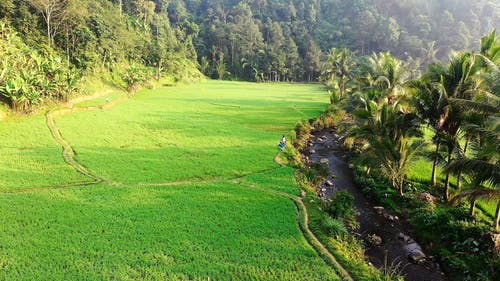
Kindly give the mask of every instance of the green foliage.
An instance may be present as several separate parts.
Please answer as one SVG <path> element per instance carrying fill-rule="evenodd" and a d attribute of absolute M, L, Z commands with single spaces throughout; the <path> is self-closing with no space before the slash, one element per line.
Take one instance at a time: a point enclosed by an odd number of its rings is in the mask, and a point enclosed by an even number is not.
<path fill-rule="evenodd" d="M 432 251 L 440 260 L 446 271 L 451 273 L 451 278 L 459 280 L 495 280 L 496 272 L 486 265 L 496 263 L 499 259 L 491 256 L 491 244 L 487 237 L 490 229 L 487 222 L 471 217 L 468 207 L 463 204 L 458 206 L 451 206 L 436 201 L 435 208 L 430 208 L 427 203 L 413 196 L 399 197 L 394 190 L 387 189 L 388 183 L 384 178 L 366 177 L 362 171 L 357 171 L 355 179 L 358 184 L 364 186 L 364 192 L 371 196 L 388 210 L 408 217 L 409 224 L 419 240 L 425 244 L 432 244 Z"/>
<path fill-rule="evenodd" d="M 308 182 L 312 184 L 313 185 L 318 185 L 330 174 L 329 169 L 322 164 L 318 163 L 313 163 L 311 167 L 310 168 L 306 167 L 303 168 L 303 173 Z"/>
<path fill-rule="evenodd" d="M 482 222 L 472 220 L 467 209 L 462 206 L 458 208 L 439 208 L 435 213 L 425 209 L 417 209 L 412 212 L 409 222 L 423 240 L 434 244 L 434 250 L 446 264 L 450 271 L 453 278 L 460 278 L 460 280 L 495 280 L 495 272 L 483 265 L 495 262 L 495 258 L 491 258 L 491 243 L 486 239 L 489 227 Z M 434 230 L 432 232 L 428 231 L 430 229 Z"/>
<path fill-rule="evenodd" d="M 82 75 L 87 76 L 114 77 L 121 73 L 125 81 L 111 81 L 117 84 L 125 83 L 128 91 L 135 91 L 139 83 L 154 75 L 142 73 L 145 68 L 155 68 L 155 78 L 159 79 L 163 76 L 170 76 L 182 81 L 198 81 L 201 77 L 196 65 L 196 53 L 192 42 L 197 32 L 196 24 L 186 22 L 185 27 L 171 26 L 166 11 L 168 3 L 161 4 L 150 1 L 111 1 L 70 0 L 66 1 L 52 0 L 32 0 L 28 1 L 14 1 L 0 7 L 0 15 L 5 15 L 0 25 L 1 31 L 0 55 L 3 59 L 0 63 L 0 82 L 1 94 L 15 110 L 27 112 L 47 102 L 65 101 L 78 90 L 77 83 Z M 123 69 L 122 65 L 132 65 L 127 69 Z"/>
<path fill-rule="evenodd" d="M 354 113 L 356 120 L 356 126 L 350 131 L 350 135 L 359 140 L 364 145 L 360 145 L 361 153 L 366 153 L 364 157 L 372 157 L 377 160 L 371 161 L 379 164 L 373 168 L 378 168 L 381 172 L 391 180 L 391 184 L 394 189 L 398 189 L 401 195 L 403 194 L 403 185 L 412 161 L 423 145 L 423 141 L 413 141 L 412 138 L 421 134 L 420 129 L 420 125 L 415 115 L 408 112 L 397 103 L 392 105 L 385 103 L 381 106 L 377 105 L 373 100 L 366 101 L 362 100 L 365 102 L 365 107 L 358 110 Z"/>
<path fill-rule="evenodd" d="M 324 128 L 331 128 L 336 126 L 339 125 L 340 121 L 345 117 L 345 111 L 341 110 L 336 106 L 330 106 L 329 108 L 324 111 L 321 115 L 312 122 L 311 126 L 317 129 Z"/>
<path fill-rule="evenodd" d="M 316 185 L 320 183 L 323 179 L 318 173 L 315 169 L 305 169 L 304 171 L 304 175 L 308 182 L 314 185 Z"/>
<path fill-rule="evenodd" d="M 320 78 L 332 91 L 331 96 L 331 100 L 332 104 L 339 101 L 339 99 L 346 97 L 352 90 L 352 85 L 356 63 L 352 53 L 346 48 L 340 50 L 333 48 L 329 52 L 322 74 Z"/>
<path fill-rule="evenodd" d="M 341 220 L 332 218 L 332 217 L 326 214 L 322 216 L 321 221 L 321 226 L 324 232 L 336 236 L 344 236 L 348 235 L 348 231 L 344 224 Z"/>
<path fill-rule="evenodd" d="M 64 56 L 73 65 L 86 72 L 115 71 L 118 65 L 125 63 L 135 63 L 156 68 L 156 78 L 178 71 L 182 60 L 188 60 L 193 64 L 200 63 L 202 72 L 212 78 L 260 81 L 317 81 L 323 69 L 321 62 L 331 48 L 351 50 L 363 55 L 387 49 L 398 58 L 417 58 L 426 65 L 438 59 L 447 58 L 451 50 L 459 50 L 472 47 L 485 31 L 500 24 L 500 8 L 492 1 L 459 1 L 449 0 L 429 2 L 418 0 L 405 1 L 355 0 L 350 2 L 334 1 L 312 2 L 307 0 L 283 1 L 202 1 L 92 0 L 35 0 L 25 1 L 4 0 L 0 6 L 0 15 L 20 33 L 24 41 L 35 48 L 50 49 L 59 56 Z M 331 86 L 340 89 L 339 96 L 343 96 L 350 81 L 344 73 Z"/>
<path fill-rule="evenodd" d="M 341 191 L 336 193 L 332 196 L 330 206 L 326 211 L 335 218 L 350 218 L 355 216 L 355 212 L 353 208 L 354 199 L 353 195 L 346 191 Z"/>
<path fill-rule="evenodd" d="M 311 126 L 309 122 L 305 120 L 302 120 L 296 124 L 295 129 L 295 133 L 297 137 L 297 139 L 299 139 L 310 134 L 311 130 Z"/>
<path fill-rule="evenodd" d="M 132 65 L 126 69 L 122 76 L 123 81 L 126 83 L 126 89 L 129 93 L 133 93 L 137 91 L 141 84 L 147 81 L 148 79 L 149 73 L 148 69 L 142 66 L 138 65 Z"/>
<path fill-rule="evenodd" d="M 22 112 L 31 112 L 44 102 L 49 101 L 65 101 L 74 93 L 78 91 L 76 84 L 79 79 L 78 71 L 71 70 L 63 63 L 61 58 L 55 56 L 50 53 L 41 53 L 27 46 L 21 39 L 3 20 L 0 24 L 0 55 L 2 59 L 0 62 L 0 95 L 6 98 L 9 104 L 14 110 Z"/>

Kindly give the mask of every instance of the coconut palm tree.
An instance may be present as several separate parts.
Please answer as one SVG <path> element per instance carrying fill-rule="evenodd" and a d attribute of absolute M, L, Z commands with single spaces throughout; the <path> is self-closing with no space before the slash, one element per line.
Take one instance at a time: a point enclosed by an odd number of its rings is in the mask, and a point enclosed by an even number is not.
<path fill-rule="evenodd" d="M 326 63 L 323 71 L 320 78 L 322 81 L 326 82 L 329 87 L 331 87 L 339 93 L 339 97 L 342 98 L 346 96 L 350 90 L 349 85 L 353 77 L 353 70 L 355 69 L 356 63 L 353 57 L 351 52 L 346 48 L 340 49 L 332 48 L 328 54 Z"/>
<path fill-rule="evenodd" d="M 377 163 L 379 171 L 391 180 L 392 187 L 398 190 L 400 195 L 403 196 L 403 187 L 404 181 L 412 160 L 423 145 L 423 141 L 415 141 L 411 138 L 415 136 L 421 136 L 420 124 L 416 114 L 409 112 L 397 103 L 380 105 L 373 101 L 365 101 L 365 107 L 357 110 L 354 113 L 357 123 L 350 132 L 350 136 L 361 141 L 362 146 L 362 150 L 365 156 L 370 156 L 377 161 L 371 163 Z"/>
<path fill-rule="evenodd" d="M 495 31 L 481 39 L 481 50 L 479 54 L 473 54 L 472 60 L 477 64 L 477 69 L 476 74 L 471 77 L 475 85 L 475 89 L 469 90 L 469 96 L 461 97 L 459 96 L 450 98 L 450 103 L 456 108 L 460 108 L 462 112 L 462 118 L 465 123 L 474 124 L 479 126 L 483 126 L 489 116 L 493 115 L 498 113 L 499 97 L 500 90 L 498 86 L 500 83 L 499 67 L 500 63 L 500 48 L 498 38 Z M 470 139 L 478 136 L 473 132 L 471 133 L 467 130 L 460 130 L 464 132 L 465 144 L 462 153 L 466 154 Z M 461 183 L 461 172 L 457 173 L 457 187 L 460 191 Z"/>
<path fill-rule="evenodd" d="M 435 150 L 432 155 L 433 163 L 431 178 L 431 182 L 432 186 L 436 186 L 437 167 L 439 162 L 441 145 L 444 139 L 443 131 L 440 125 L 440 120 L 447 104 L 445 97 L 440 94 L 439 87 L 436 83 L 431 80 L 427 75 L 421 78 L 423 79 L 413 80 L 408 83 L 408 88 L 413 97 L 413 106 L 421 118 L 426 121 L 429 126 L 433 129 L 434 133 L 432 140 L 435 146 Z M 429 67 L 428 73 L 432 72 L 436 72 L 444 67 L 439 63 L 435 63 Z"/>
<path fill-rule="evenodd" d="M 493 30 L 490 34 L 486 36 L 481 39 L 481 47 L 480 54 L 485 57 L 490 61 L 498 66 L 499 64 L 500 66 L 500 48 L 499 39 L 497 35 L 496 34 L 496 30 Z"/>
<path fill-rule="evenodd" d="M 374 100 L 379 103 L 387 103 L 392 104 L 401 98 L 405 92 L 405 84 L 410 78 L 411 74 L 404 62 L 394 57 L 388 53 L 378 53 L 369 57 L 365 57 L 363 62 L 360 67 L 361 74 L 358 80 L 359 88 L 359 92 L 365 92 L 375 88 L 378 95 Z"/>
<path fill-rule="evenodd" d="M 498 229 L 500 220 L 500 123 L 499 114 L 495 116 L 490 116 L 487 121 L 485 126 L 480 126 L 473 124 L 468 124 L 463 127 L 472 134 L 478 136 L 471 141 L 471 147 L 473 152 L 471 158 L 462 153 L 460 158 L 456 159 L 447 165 L 446 171 L 452 173 L 464 172 L 471 180 L 469 185 L 470 189 L 457 195 L 452 202 L 456 202 L 468 199 L 471 205 L 471 215 L 474 215 L 475 206 L 478 199 L 483 198 L 493 199 L 497 200 L 497 208 L 495 216 L 495 228 Z"/>
<path fill-rule="evenodd" d="M 459 139 L 459 130 L 462 123 L 466 117 L 460 104 L 474 101 L 474 98 L 487 92 L 487 86 L 478 79 L 482 69 L 482 64 L 472 52 L 462 52 L 455 55 L 446 68 L 439 64 L 433 64 L 424 75 L 423 84 L 416 88 L 419 92 L 421 99 L 416 101 L 423 103 L 419 111 L 433 124 L 436 132 L 435 136 L 437 151 L 439 151 L 439 146 L 445 144 L 446 152 L 446 163 L 452 162 L 454 152 L 461 149 Z M 450 174 L 446 173 L 444 197 L 449 200 L 450 186 Z M 435 166 L 433 172 L 433 182 L 435 185 Z"/>

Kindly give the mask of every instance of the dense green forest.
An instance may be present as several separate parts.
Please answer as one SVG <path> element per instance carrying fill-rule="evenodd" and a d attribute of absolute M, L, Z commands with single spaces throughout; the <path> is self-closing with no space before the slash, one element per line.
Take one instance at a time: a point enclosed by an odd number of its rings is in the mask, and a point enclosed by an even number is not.
<path fill-rule="evenodd" d="M 478 38 L 500 25 L 500 5 L 495 1 L 436 0 L 432 1 L 422 0 L 394 1 L 364 0 L 343 1 L 337 0 L 299 0 L 287 1 L 265 0 L 231 1 L 179 0 L 5 0 L 0 2 L 1 33 L 0 52 L 2 57 L 0 82 L 2 98 L 14 108 L 26 111 L 48 99 L 62 99 L 79 89 L 75 86 L 82 76 L 110 74 L 111 79 L 122 81 L 127 89 L 133 89 L 136 83 L 149 77 L 167 75 L 182 79 L 198 76 L 196 68 L 210 78 L 258 81 L 317 81 L 324 61 L 331 48 L 345 47 L 361 55 L 387 50 L 400 59 L 410 59 L 416 65 L 425 65 L 437 59 L 446 59 L 450 51 L 477 47 Z"/>

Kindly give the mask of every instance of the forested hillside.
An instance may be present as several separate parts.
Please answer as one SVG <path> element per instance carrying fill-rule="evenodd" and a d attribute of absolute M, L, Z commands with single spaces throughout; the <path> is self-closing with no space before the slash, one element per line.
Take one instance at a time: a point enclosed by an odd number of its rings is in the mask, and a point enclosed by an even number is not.
<path fill-rule="evenodd" d="M 362 55 L 387 50 L 396 57 L 413 61 L 425 65 L 434 60 L 447 58 L 450 50 L 472 49 L 480 37 L 500 25 L 500 4 L 493 0 L 472 1 L 460 0 L 409 0 L 405 1 L 385 0 L 249 0 L 243 1 L 165 0 L 4 0 L 0 2 L 1 33 L 0 54 L 4 60 L 0 64 L 0 90 L 2 98 L 14 108 L 26 111 L 48 99 L 63 99 L 77 89 L 76 82 L 83 76 L 108 74 L 131 90 L 139 80 L 166 74 L 180 79 L 196 76 L 196 67 L 210 78 L 258 81 L 317 81 L 323 62 L 332 48 L 346 47 Z M 51 66 L 58 75 L 46 73 Z"/>
<path fill-rule="evenodd" d="M 389 51 L 397 57 L 405 59 L 409 56 L 420 59 L 424 65 L 436 59 L 447 58 L 450 50 L 461 50 L 477 46 L 480 37 L 490 32 L 495 27 L 500 27 L 500 4 L 496 1 L 436 0 L 354 0 L 350 1 L 336 0 L 299 0 L 207 1 L 173 0 L 168 8 L 172 22 L 195 21 L 200 27 L 200 35 L 195 41 L 199 59 L 205 73 L 213 77 L 219 77 L 226 74 L 236 78 L 264 80 L 314 80 L 319 74 L 322 58 L 332 47 L 346 47 L 363 55 L 381 51 Z"/>
<path fill-rule="evenodd" d="M 196 76 L 196 52 L 192 44 L 192 38 L 196 36 L 197 30 L 196 25 L 181 25 L 171 26 L 168 18 L 167 3 L 146 1 L 66 0 L 6 0 L 0 2 L 0 87 L 0 97 L 13 108 L 22 111 L 28 111 L 45 102 L 63 100 L 77 90 L 76 84 L 82 77 L 91 76 L 103 77 L 131 90 L 137 82 L 166 74 L 180 79 Z"/>
<path fill-rule="evenodd" d="M 113 71 L 115 64 L 125 62 L 135 62 L 150 66 L 162 65 L 166 68 L 172 70 L 174 66 L 167 64 L 173 60 L 186 59 L 196 59 L 196 53 L 192 46 L 191 40 L 196 34 L 197 27 L 186 26 L 182 25 L 172 27 L 167 16 L 168 3 L 162 1 L 126 0 L 121 1 L 93 0 L 5 0 L 0 3 L 0 16 L 20 34 L 24 40 L 30 47 L 48 52 L 54 51 L 66 58 L 69 63 L 79 69 L 97 69 Z"/>

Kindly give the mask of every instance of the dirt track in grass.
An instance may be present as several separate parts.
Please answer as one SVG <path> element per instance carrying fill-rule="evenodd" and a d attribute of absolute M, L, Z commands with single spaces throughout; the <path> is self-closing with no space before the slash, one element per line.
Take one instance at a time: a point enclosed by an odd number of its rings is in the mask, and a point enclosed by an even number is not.
<path fill-rule="evenodd" d="M 96 174 L 90 171 L 76 160 L 75 156 L 75 152 L 71 146 L 63 137 L 57 127 L 55 121 L 55 117 L 71 113 L 92 110 L 99 110 L 108 109 L 127 100 L 129 97 L 124 97 L 101 106 L 93 106 L 77 108 L 73 108 L 74 102 L 64 103 L 64 107 L 50 111 L 46 115 L 46 123 L 55 141 L 61 145 L 63 150 L 62 155 L 64 161 L 78 172 L 92 180 L 91 182 L 70 184 L 62 186 L 56 186 L 35 188 L 16 191 L 19 192 L 29 192 L 39 190 L 58 188 L 69 188 L 95 184 L 103 182 L 112 186 L 123 186 L 120 183 L 108 182 Z M 229 182 L 248 187 L 257 189 L 264 192 L 269 193 L 292 200 L 297 205 L 297 223 L 303 235 L 310 245 L 317 251 L 318 255 L 322 257 L 333 266 L 342 279 L 352 281 L 354 280 L 347 271 L 343 268 L 329 251 L 317 238 L 308 226 L 309 220 L 307 209 L 302 200 L 305 195 L 301 190 L 301 197 L 255 185 L 248 185 L 240 182 L 237 180 L 250 175 L 239 176 L 239 177 L 227 180 L 219 179 L 210 179 L 202 182 Z M 177 181 L 175 182 L 170 182 L 154 184 L 137 184 L 137 186 L 170 186 L 188 183 L 192 183 L 194 181 Z M 252 173 L 253 174 L 267 172 L 269 169 Z M 274 160 L 281 166 L 278 157 Z"/>

